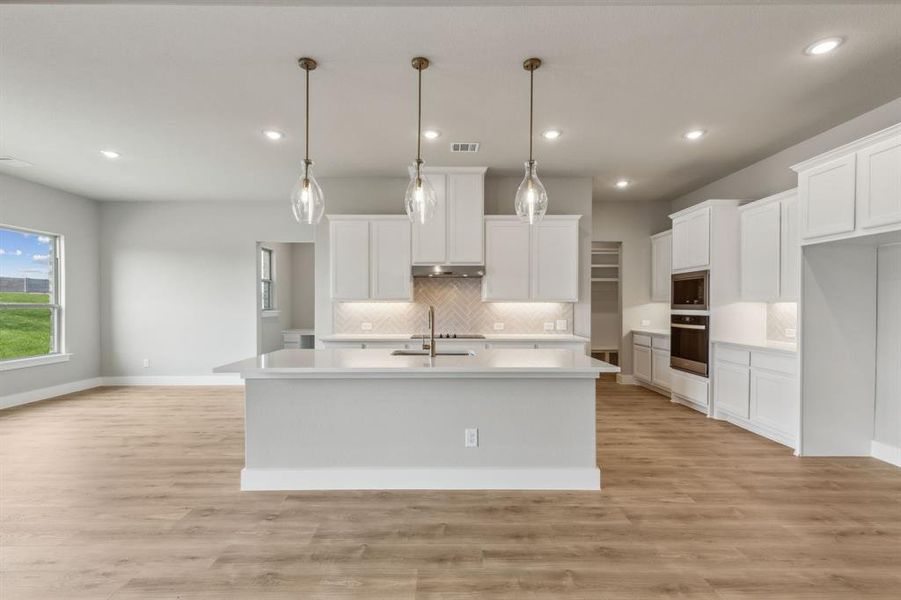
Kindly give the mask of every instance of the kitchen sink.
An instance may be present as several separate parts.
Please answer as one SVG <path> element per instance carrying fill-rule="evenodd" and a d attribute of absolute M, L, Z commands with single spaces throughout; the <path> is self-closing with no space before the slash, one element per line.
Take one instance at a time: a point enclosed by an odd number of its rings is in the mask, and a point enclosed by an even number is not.
<path fill-rule="evenodd" d="M 473 356 L 477 355 L 474 351 L 462 349 L 451 349 L 447 350 L 438 350 L 436 353 L 437 356 Z M 429 351 L 420 349 L 410 349 L 406 350 L 396 350 L 392 351 L 391 355 L 398 356 L 429 356 Z"/>

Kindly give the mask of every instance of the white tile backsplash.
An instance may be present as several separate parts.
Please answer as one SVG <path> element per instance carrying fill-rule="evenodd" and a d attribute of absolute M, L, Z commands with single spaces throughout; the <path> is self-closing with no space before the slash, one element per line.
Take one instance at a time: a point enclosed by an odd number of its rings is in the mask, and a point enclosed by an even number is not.
<path fill-rule="evenodd" d="M 337 302 L 333 304 L 334 332 L 338 334 L 360 333 L 362 323 L 371 323 L 372 329 L 367 333 L 414 333 L 426 330 L 427 324 L 427 305 L 432 304 L 436 310 L 436 332 L 477 333 L 489 334 L 498 331 L 495 324 L 501 323 L 505 334 L 572 333 L 573 307 L 570 303 L 527 302 L 481 302 L 481 280 L 464 278 L 444 279 L 416 278 L 414 282 L 414 302 Z M 564 330 L 545 331 L 545 323 L 565 321 Z"/>
<path fill-rule="evenodd" d="M 782 342 L 797 342 L 797 339 L 786 334 L 797 330 L 797 303 L 791 302 L 783 302 L 781 303 L 771 303 L 767 304 L 767 340 Z"/>

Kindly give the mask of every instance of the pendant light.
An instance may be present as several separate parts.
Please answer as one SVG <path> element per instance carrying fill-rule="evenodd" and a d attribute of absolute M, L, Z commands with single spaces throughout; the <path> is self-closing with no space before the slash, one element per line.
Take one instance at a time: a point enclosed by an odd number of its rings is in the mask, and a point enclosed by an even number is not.
<path fill-rule="evenodd" d="M 316 69 L 318 64 L 314 59 L 305 57 L 299 59 L 298 64 L 305 72 L 306 94 L 306 106 L 305 155 L 301 173 L 291 193 L 290 199 L 292 211 L 295 219 L 300 223 L 311 225 L 315 225 L 320 222 L 324 213 L 325 203 L 324 197 L 321 189 L 313 174 L 313 163 L 309 158 L 309 81 L 310 71 Z"/>
<path fill-rule="evenodd" d="M 422 172 L 423 162 L 421 158 L 421 145 L 422 71 L 430 66 L 430 61 L 423 57 L 417 57 L 412 60 L 412 67 L 418 72 L 418 103 L 417 126 L 417 156 L 415 162 L 409 168 L 410 180 L 405 195 L 405 206 L 406 212 L 411 221 L 415 223 L 424 224 L 430 220 L 434 214 L 437 204 L 437 198 L 434 189 Z"/>
<path fill-rule="evenodd" d="M 530 107 L 529 130 L 529 160 L 525 164 L 525 175 L 515 194 L 514 206 L 516 214 L 526 223 L 533 225 L 541 221 L 546 212 L 548 204 L 547 192 L 537 175 L 537 167 L 536 162 L 533 158 L 533 111 L 534 89 L 534 71 L 541 67 L 542 61 L 538 58 L 529 58 L 524 61 L 523 68 L 530 73 Z"/>

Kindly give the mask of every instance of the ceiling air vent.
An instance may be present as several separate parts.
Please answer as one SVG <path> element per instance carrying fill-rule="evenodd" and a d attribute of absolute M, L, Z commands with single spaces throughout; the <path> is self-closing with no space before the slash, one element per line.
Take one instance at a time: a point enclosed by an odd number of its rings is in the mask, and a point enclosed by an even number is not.
<path fill-rule="evenodd" d="M 0 156 L 0 167 L 4 166 L 20 168 L 33 166 L 32 163 L 7 156 Z"/>
<path fill-rule="evenodd" d="M 471 142 L 465 143 L 455 142 L 450 144 L 451 148 L 451 152 L 458 153 L 474 153 L 479 151 L 480 144 L 477 142 Z"/>

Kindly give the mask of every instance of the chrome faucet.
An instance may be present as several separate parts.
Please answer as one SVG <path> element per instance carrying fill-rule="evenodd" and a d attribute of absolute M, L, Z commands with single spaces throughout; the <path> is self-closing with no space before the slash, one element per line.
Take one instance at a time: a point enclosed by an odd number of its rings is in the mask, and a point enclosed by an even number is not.
<path fill-rule="evenodd" d="M 429 342 L 428 348 L 430 357 L 436 357 L 435 332 L 435 310 L 433 305 L 428 305 L 428 312 Z M 425 344 L 425 336 L 423 336 L 423 349 L 426 349 Z"/>

